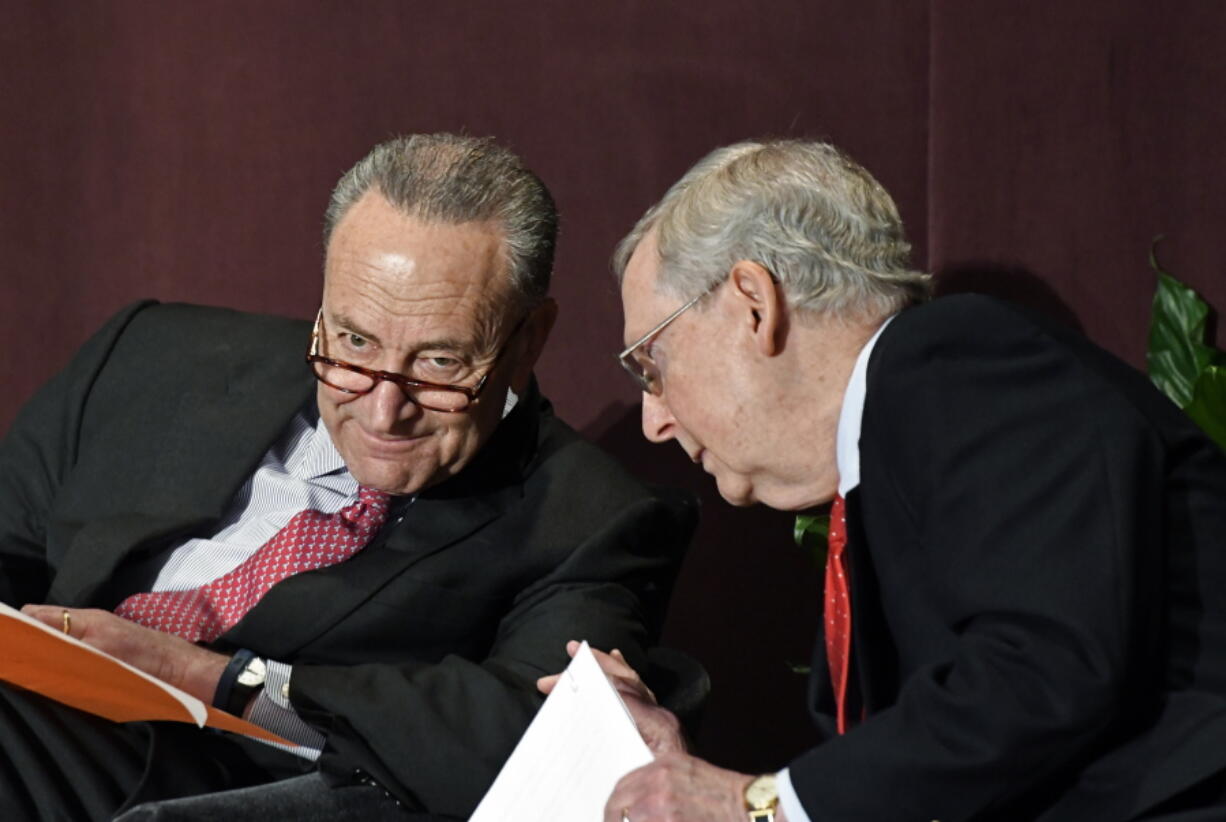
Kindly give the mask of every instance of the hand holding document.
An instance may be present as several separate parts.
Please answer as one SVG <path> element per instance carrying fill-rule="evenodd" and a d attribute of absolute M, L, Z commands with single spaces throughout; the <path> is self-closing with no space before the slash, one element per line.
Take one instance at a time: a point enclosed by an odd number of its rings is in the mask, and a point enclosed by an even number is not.
<path fill-rule="evenodd" d="M 282 744 L 291 744 L 275 734 L 242 719 L 209 706 L 192 696 L 122 661 L 48 626 L 5 604 L 0 602 L 0 679 L 67 705 L 117 722 L 155 720 L 190 722 L 200 727 L 208 726 Z"/>
<path fill-rule="evenodd" d="M 624 705 L 600 667 L 586 642 L 582 644 L 469 822 L 539 822 L 543 820 L 564 820 L 568 822 L 600 822 L 607 797 L 622 776 L 654 759 Z"/>

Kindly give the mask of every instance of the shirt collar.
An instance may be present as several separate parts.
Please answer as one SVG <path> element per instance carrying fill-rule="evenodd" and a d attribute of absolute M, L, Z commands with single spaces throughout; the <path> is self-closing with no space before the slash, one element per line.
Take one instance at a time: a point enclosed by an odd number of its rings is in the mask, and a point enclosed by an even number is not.
<path fill-rule="evenodd" d="M 301 456 L 289 469 L 292 474 L 302 479 L 314 479 L 343 470 L 347 470 L 343 458 L 334 445 L 326 424 L 314 409 L 302 411 L 308 418 L 308 425 L 313 415 L 313 427 L 308 435 L 309 439 L 304 450 L 300 451 Z"/>
<path fill-rule="evenodd" d="M 335 445 L 315 403 L 311 402 L 299 412 L 291 424 L 292 429 L 290 454 L 285 467 L 289 474 L 303 480 L 310 480 L 333 474 L 349 471 Z M 523 399 L 508 387 L 502 414 L 504 420 L 519 406 Z M 528 394 L 536 390 L 534 384 L 529 387 Z M 309 438 L 304 444 L 300 442 L 299 437 Z"/>
<path fill-rule="evenodd" d="M 844 394 L 836 436 L 836 463 L 839 477 L 838 494 L 844 497 L 860 484 L 860 452 L 859 445 L 866 390 L 867 368 L 871 352 L 882 332 L 897 315 L 893 315 L 886 319 L 859 352 Z"/>
<path fill-rule="evenodd" d="M 328 429 L 314 404 L 300 410 L 291 428 L 297 431 L 294 438 L 305 435 L 309 439 L 302 448 L 295 444 L 291 449 L 291 459 L 287 469 L 293 476 L 307 480 L 318 478 L 347 468 L 331 437 Z M 509 387 L 501 416 L 504 420 L 517 405 L 520 399 Z"/>

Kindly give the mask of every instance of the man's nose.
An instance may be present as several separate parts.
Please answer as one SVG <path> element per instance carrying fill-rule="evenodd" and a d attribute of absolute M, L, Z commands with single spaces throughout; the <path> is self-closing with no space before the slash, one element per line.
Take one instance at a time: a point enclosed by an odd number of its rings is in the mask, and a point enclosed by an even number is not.
<path fill-rule="evenodd" d="M 666 442 L 674 437 L 674 427 L 676 422 L 666 404 L 658 396 L 644 391 L 642 402 L 642 427 L 645 438 L 656 443 Z"/>
<path fill-rule="evenodd" d="M 422 413 L 421 408 L 413 402 L 401 387 L 387 379 L 379 382 L 365 398 L 368 405 L 368 418 L 367 423 L 375 432 L 390 433 L 402 422 L 410 419 Z"/>

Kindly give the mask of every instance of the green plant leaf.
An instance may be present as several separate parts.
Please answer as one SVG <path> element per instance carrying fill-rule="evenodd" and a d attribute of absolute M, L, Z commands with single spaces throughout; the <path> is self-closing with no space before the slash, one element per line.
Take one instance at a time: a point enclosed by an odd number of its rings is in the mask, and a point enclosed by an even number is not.
<path fill-rule="evenodd" d="M 1218 352 L 1204 343 L 1208 306 L 1195 292 L 1162 270 L 1151 252 L 1151 264 L 1158 272 L 1158 285 L 1153 300 L 1147 357 L 1150 379 L 1181 408 L 1186 408 L 1192 400 L 1194 387 L 1202 371 L 1219 358 Z"/>
<path fill-rule="evenodd" d="M 795 522 L 794 533 L 794 538 L 798 546 L 803 546 L 807 535 L 823 540 L 828 540 L 829 520 L 829 515 L 798 515 Z"/>
<path fill-rule="evenodd" d="M 827 548 L 829 525 L 829 514 L 810 515 L 802 514 L 796 516 L 793 534 L 794 540 L 799 547 L 810 552 L 818 568 L 824 567 Z"/>
<path fill-rule="evenodd" d="M 1220 446 L 1226 450 L 1226 367 L 1219 365 L 1211 365 L 1203 371 L 1193 387 L 1192 398 L 1184 411 Z"/>
<path fill-rule="evenodd" d="M 1217 444 L 1226 450 L 1226 354 L 1205 343 L 1205 327 L 1210 308 L 1196 293 L 1163 270 L 1156 259 L 1157 236 L 1151 248 L 1149 263 L 1158 274 L 1158 286 L 1154 297 L 1147 356 L 1151 380 L 1185 411 Z"/>

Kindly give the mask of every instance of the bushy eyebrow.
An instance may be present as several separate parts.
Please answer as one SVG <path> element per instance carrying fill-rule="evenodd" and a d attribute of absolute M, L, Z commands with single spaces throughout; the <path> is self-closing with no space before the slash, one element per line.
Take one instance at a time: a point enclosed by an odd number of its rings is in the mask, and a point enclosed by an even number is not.
<path fill-rule="evenodd" d="M 382 343 L 376 335 L 363 329 L 360 324 L 343 314 L 338 314 L 333 317 L 330 322 L 334 331 L 338 331 L 344 333 L 352 333 L 365 338 L 380 345 Z"/>
<path fill-rule="evenodd" d="M 452 337 L 443 337 L 424 341 L 414 347 L 419 351 L 432 349 L 453 352 L 459 354 L 470 354 L 474 352 L 475 346 L 473 342 Z M 336 330 L 346 333 L 352 333 L 367 339 L 382 347 L 382 342 L 377 335 L 363 329 L 360 324 L 343 314 L 338 314 L 333 318 L 332 323 Z"/>

